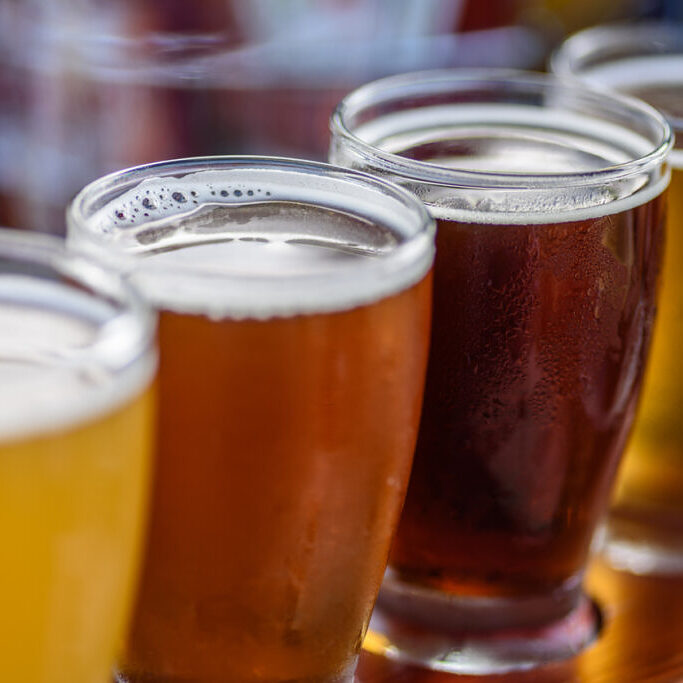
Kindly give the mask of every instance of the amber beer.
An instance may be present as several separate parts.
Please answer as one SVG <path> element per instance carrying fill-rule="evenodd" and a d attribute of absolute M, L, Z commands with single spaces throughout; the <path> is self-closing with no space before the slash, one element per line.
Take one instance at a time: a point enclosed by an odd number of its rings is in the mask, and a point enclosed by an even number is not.
<path fill-rule="evenodd" d="M 150 535 L 140 595 L 120 674 L 123 681 L 349 681 L 381 580 L 407 483 L 416 437 L 426 364 L 431 296 L 432 225 L 424 208 L 400 189 L 320 164 L 259 159 L 218 158 L 161 164 L 121 174 L 92 185 L 77 198 L 70 216 L 72 241 L 97 250 L 107 248 L 126 258 L 119 264 L 160 309 L 159 446 Z"/>
<path fill-rule="evenodd" d="M 408 496 L 391 557 L 392 570 L 404 580 L 443 590 L 478 596 L 515 596 L 551 590 L 582 572 L 591 538 L 613 476 L 638 397 L 652 316 L 663 237 L 664 200 L 661 195 L 615 214 L 575 221 L 532 224 L 476 224 L 442 219 L 438 220 L 433 331 L 422 420 Z"/>
<path fill-rule="evenodd" d="M 519 668 L 570 655 L 591 640 L 595 632 L 581 597 L 581 583 L 593 532 L 602 513 L 637 404 L 653 319 L 664 236 L 664 190 L 669 179 L 662 161 L 670 143 L 670 131 L 655 111 L 634 102 L 614 100 L 540 76 L 443 71 L 386 79 L 357 90 L 341 103 L 333 120 L 332 161 L 386 175 L 417 192 L 437 219 L 437 254 L 434 271 L 433 326 L 423 410 L 413 471 L 375 621 L 384 653 L 448 670 L 475 673 Z M 436 639 L 433 653 L 413 632 L 389 625 L 387 615 L 448 632 Z M 565 630 L 543 632 L 555 623 Z"/>
<path fill-rule="evenodd" d="M 598 27 L 580 33 L 566 41 L 553 57 L 553 69 L 602 87 L 606 86 L 641 98 L 657 108 L 665 115 L 676 132 L 677 143 L 669 158 L 672 174 L 669 200 L 667 245 L 663 274 L 663 285 L 653 343 L 640 409 L 619 477 L 611 512 L 606 555 L 613 564 L 641 573 L 683 571 L 683 366 L 680 349 L 683 339 L 683 230 L 683 55 L 683 28 L 676 24 L 646 23 L 638 26 L 620 25 Z"/>
<path fill-rule="evenodd" d="M 3 680 L 27 683 L 104 683 L 108 678 L 130 614 L 145 518 L 151 457 L 152 396 L 150 384 L 155 368 L 152 315 L 120 280 L 78 257 L 67 256 L 56 240 L 35 239 L 0 228 L 0 534 L 3 540 L 3 560 L 0 569 L 0 628 Z"/>

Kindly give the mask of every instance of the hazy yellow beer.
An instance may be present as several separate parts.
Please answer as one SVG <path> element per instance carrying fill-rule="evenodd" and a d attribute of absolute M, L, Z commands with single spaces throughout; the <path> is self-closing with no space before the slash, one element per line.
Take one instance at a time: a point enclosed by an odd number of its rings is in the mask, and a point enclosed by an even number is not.
<path fill-rule="evenodd" d="M 2 656 L 2 680 L 25 683 L 104 683 L 109 677 L 128 617 L 143 525 L 149 470 L 151 392 L 150 383 L 156 363 L 150 344 L 153 326 L 150 315 L 113 276 L 76 257 L 67 257 L 53 241 L 35 240 L 0 229 L 0 535 L 3 540 L 3 558 L 0 567 L 0 637 Z"/>
<path fill-rule="evenodd" d="M 553 57 L 553 69 L 561 74 L 575 76 L 591 84 L 610 87 L 645 100 L 662 111 L 677 134 L 676 147 L 669 156 L 672 173 L 669 195 L 666 246 L 659 303 L 650 357 L 639 412 L 618 481 L 610 519 L 607 555 L 612 562 L 640 573 L 655 571 L 683 571 L 683 354 L 683 148 L 683 27 L 664 23 L 647 23 L 640 25 L 618 25 L 598 27 L 578 33 L 567 41 Z"/>

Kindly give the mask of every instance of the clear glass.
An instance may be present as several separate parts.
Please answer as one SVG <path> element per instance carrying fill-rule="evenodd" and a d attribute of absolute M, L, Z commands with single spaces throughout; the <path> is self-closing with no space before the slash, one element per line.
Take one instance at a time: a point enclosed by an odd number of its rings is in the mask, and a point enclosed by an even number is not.
<path fill-rule="evenodd" d="M 662 117 L 646 104 L 566 84 L 547 76 L 510 72 L 450 70 L 403 75 L 369 84 L 345 97 L 332 118 L 331 161 L 393 180 L 418 195 L 437 219 L 433 328 L 423 410 L 412 477 L 367 648 L 449 672 L 480 673 L 527 668 L 544 661 L 570 656 L 595 638 L 598 617 L 581 590 L 593 529 L 602 515 L 638 397 L 653 315 L 663 236 L 664 192 L 670 176 L 663 161 L 671 145 L 671 131 Z"/>
<path fill-rule="evenodd" d="M 0 528 L 4 549 L 0 578 L 0 634 L 3 644 L 3 678 L 28 683 L 90 683 L 107 681 L 130 615 L 146 516 L 152 444 L 152 381 L 156 366 L 154 343 L 155 320 L 149 308 L 115 275 L 78 256 L 68 255 L 59 241 L 0 229 Z"/>
<path fill-rule="evenodd" d="M 648 23 L 640 25 L 618 25 L 602 26 L 577 34 L 566 41 L 552 57 L 552 68 L 563 75 L 638 96 L 658 108 L 668 119 L 677 136 L 677 142 L 669 157 L 672 173 L 669 200 L 667 243 L 662 279 L 663 286 L 658 308 L 656 328 L 639 412 L 620 473 L 606 532 L 605 556 L 613 565 L 638 573 L 682 573 L 683 569 L 683 365 L 679 351 L 683 341 L 683 281 L 680 274 L 683 261 L 683 75 L 683 25 L 670 23 Z"/>
<path fill-rule="evenodd" d="M 382 577 L 408 479 L 418 426 L 429 335 L 434 226 L 425 208 L 407 192 L 371 177 L 318 163 L 261 157 L 217 157 L 166 162 L 114 174 L 90 185 L 77 196 L 68 214 L 69 240 L 126 273 L 160 310 L 159 450 L 150 539 L 132 634 L 126 645 L 119 680 L 264 681 L 350 681 Z"/>

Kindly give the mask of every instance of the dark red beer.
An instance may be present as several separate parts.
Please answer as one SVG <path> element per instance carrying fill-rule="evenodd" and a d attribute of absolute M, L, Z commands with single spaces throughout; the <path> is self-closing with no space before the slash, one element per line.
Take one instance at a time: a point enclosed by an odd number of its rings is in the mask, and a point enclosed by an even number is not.
<path fill-rule="evenodd" d="M 580 573 L 635 410 L 654 312 L 654 299 L 663 239 L 664 200 L 661 195 L 623 212 L 580 221 L 531 225 L 479 225 L 440 220 L 438 224 L 432 336 L 424 408 L 411 482 L 390 561 L 395 572 L 407 581 L 465 595 L 498 596 L 543 593 Z"/>

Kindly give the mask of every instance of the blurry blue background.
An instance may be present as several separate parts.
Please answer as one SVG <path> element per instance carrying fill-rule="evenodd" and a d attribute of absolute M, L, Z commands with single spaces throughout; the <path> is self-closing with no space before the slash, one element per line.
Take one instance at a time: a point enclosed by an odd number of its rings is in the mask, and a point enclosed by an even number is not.
<path fill-rule="evenodd" d="M 82 185 L 108 171 L 160 159 L 203 154 L 262 153 L 324 159 L 328 147 L 327 120 L 334 105 L 347 92 L 365 81 L 401 71 L 450 66 L 496 66 L 543 69 L 550 50 L 570 32 L 602 21 L 683 15 L 681 0 L 201 0 L 0 0 L 0 225 L 63 233 L 65 204 Z"/>

